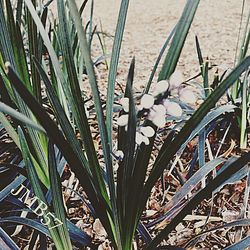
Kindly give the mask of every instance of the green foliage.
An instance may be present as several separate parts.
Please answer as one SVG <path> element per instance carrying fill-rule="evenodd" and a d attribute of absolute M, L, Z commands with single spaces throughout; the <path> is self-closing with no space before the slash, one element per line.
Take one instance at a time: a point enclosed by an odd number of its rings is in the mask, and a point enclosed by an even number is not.
<path fill-rule="evenodd" d="M 242 149 L 246 149 L 248 145 L 247 130 L 247 124 L 249 124 L 249 120 L 248 117 L 250 100 L 249 97 L 250 92 L 249 89 L 249 71 L 246 71 L 244 78 L 238 79 L 234 85 L 231 89 L 231 98 L 233 102 L 240 106 L 241 110 L 241 116 L 238 116 L 238 121 L 240 129 L 240 146 Z M 238 41 L 236 51 L 235 59 L 235 63 L 240 62 L 249 55 L 250 31 L 250 11 L 246 7 L 245 0 L 242 3 L 241 21 L 239 30 Z M 246 16 L 245 26 L 243 28 L 243 22 L 245 14 L 245 11 L 249 11 Z"/>
<path fill-rule="evenodd" d="M 36 9 L 38 2 L 29 0 L 17 1 L 17 6 L 12 6 L 8 0 L 0 3 L 0 42 L 0 91 L 1 96 L 0 109 L 1 122 L 20 150 L 25 163 L 26 176 L 35 195 L 45 203 L 53 214 L 64 223 L 61 227 L 50 229 L 27 218 L 9 217 L 0 219 L 0 224 L 7 222 L 25 224 L 52 238 L 57 249 L 72 249 L 74 244 L 79 241 L 79 234 L 84 239 L 80 244 L 92 246 L 89 238 L 82 232 L 77 231 L 76 227 L 67 221 L 61 189 L 60 174 L 56 159 L 55 147 L 59 150 L 80 182 L 95 212 L 95 216 L 99 218 L 108 235 L 113 247 L 120 250 L 130 250 L 138 230 L 143 235 L 138 226 L 152 189 L 165 170 L 169 170 L 171 163 L 175 158 L 195 136 L 199 135 L 199 157 L 200 169 L 189 180 L 174 197 L 170 206 L 175 216 L 155 238 L 145 243 L 146 249 L 155 249 L 196 206 L 203 200 L 211 197 L 213 192 L 233 176 L 237 179 L 239 173 L 250 160 L 250 154 L 248 153 L 236 159 L 217 158 L 205 164 L 204 150 L 208 126 L 222 118 L 224 114 L 235 110 L 235 105 L 216 106 L 222 95 L 245 74 L 242 94 L 246 95 L 247 77 L 249 73 L 250 58 L 243 51 L 238 64 L 224 80 L 218 80 L 218 87 L 211 93 L 208 80 L 208 63 L 203 59 L 199 42 L 196 37 L 196 43 L 205 95 L 205 100 L 182 126 L 178 126 L 169 133 L 163 142 L 152 168 L 148 167 L 155 149 L 154 144 L 159 132 L 157 126 L 145 116 L 141 117 L 137 111 L 136 102 L 133 92 L 133 84 L 135 65 L 135 59 L 131 61 L 124 98 L 128 98 L 128 119 L 127 128 L 120 126 L 116 135 L 113 124 L 114 115 L 113 110 L 117 69 L 129 2 L 124 0 L 121 3 L 111 58 L 107 89 L 106 110 L 103 109 L 91 54 L 91 42 L 94 35 L 93 20 L 94 1 L 92 0 L 89 27 L 83 27 L 81 15 L 88 1 L 84 1 L 79 11 L 74 0 L 57 0 L 57 7 L 59 24 L 50 29 L 46 29 L 47 15 L 47 6 L 42 6 L 40 13 Z M 144 93 L 148 93 L 151 84 L 164 52 L 171 40 L 158 80 L 168 80 L 175 71 L 185 41 L 200 1 L 196 0 L 188 0 L 179 21 L 164 44 L 145 89 Z M 82 72 L 87 72 L 94 104 L 94 111 L 96 116 L 101 139 L 101 147 L 96 150 L 80 86 Z M 224 164 L 222 170 L 189 200 L 184 197 L 190 192 L 190 188 L 202 182 L 219 164 Z M 136 143 L 136 135 L 141 124 L 152 128 L 155 134 L 140 144 Z M 125 156 L 117 161 L 112 158 L 115 143 Z M 52 111 L 52 116 L 43 108 L 46 98 Z M 100 152 L 102 152 L 105 164 L 103 168 L 99 160 Z M 243 113 L 246 114 L 247 101 L 243 99 Z M 7 118 L 7 113 L 16 121 L 12 125 Z M 157 96 L 154 103 L 160 103 L 162 96 Z M 250 43 L 247 34 L 243 43 Z M 179 202 L 184 202 L 184 206 L 177 208 Z M 22 41 L 25 34 L 28 38 L 28 42 Z M 244 244 L 249 241 L 247 238 L 238 244 Z M 44 193 L 51 193 L 52 201 Z M 164 94 L 164 98 L 168 98 L 168 89 Z M 17 7 L 16 17 L 12 14 Z M 113 167 L 118 163 L 118 171 Z M 121 116 L 127 113 L 122 109 Z M 41 90 L 46 89 L 46 96 Z M 242 126 L 246 128 L 246 121 Z M 76 138 L 76 131 L 80 132 Z M 115 135 L 118 139 L 114 143 Z M 29 54 L 25 53 L 27 47 Z"/>

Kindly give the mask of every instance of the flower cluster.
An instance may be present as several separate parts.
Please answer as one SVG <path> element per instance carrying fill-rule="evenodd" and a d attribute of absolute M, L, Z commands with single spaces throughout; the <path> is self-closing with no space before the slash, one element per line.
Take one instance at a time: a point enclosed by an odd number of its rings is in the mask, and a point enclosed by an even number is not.
<path fill-rule="evenodd" d="M 154 129 L 150 126 L 146 126 L 144 127 L 140 127 L 140 130 L 136 132 L 136 142 L 139 146 L 142 143 L 146 144 L 144 145 L 149 145 L 150 141 L 149 142 L 149 138 L 153 137 L 155 134 L 155 133 Z"/>
<path fill-rule="evenodd" d="M 153 123 L 156 127 L 160 128 L 165 126 L 166 122 L 166 116 L 171 117 L 175 119 L 180 119 L 183 113 L 183 111 L 179 103 L 178 103 L 169 97 L 179 97 L 180 102 L 188 104 L 195 104 L 197 101 L 197 97 L 193 90 L 189 87 L 183 87 L 184 80 L 182 75 L 179 71 L 175 71 L 172 75 L 169 80 L 162 80 L 157 83 L 152 93 L 148 94 L 144 94 L 141 98 L 139 103 L 136 107 L 137 113 L 137 118 L 144 117 Z M 149 142 L 149 138 L 154 136 L 155 130 L 149 126 L 144 127 L 140 127 L 136 133 L 136 142 L 139 146 L 142 142 L 143 143 L 148 146 Z M 128 120 L 129 104 L 129 98 L 125 97 L 120 99 L 120 104 L 125 113 L 118 118 L 117 123 L 118 126 L 125 126 L 125 129 L 127 129 Z"/>

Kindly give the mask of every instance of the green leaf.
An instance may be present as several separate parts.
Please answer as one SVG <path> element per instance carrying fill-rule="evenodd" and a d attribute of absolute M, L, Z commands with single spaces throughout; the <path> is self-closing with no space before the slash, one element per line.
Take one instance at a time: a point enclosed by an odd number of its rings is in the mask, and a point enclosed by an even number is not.
<path fill-rule="evenodd" d="M 249 90 L 248 79 L 250 70 L 248 70 L 245 74 L 242 86 L 242 112 L 241 119 L 240 138 L 240 145 L 241 149 L 246 149 L 247 147 L 247 121 L 248 117 L 249 107 L 247 107 L 249 100 Z"/>
<path fill-rule="evenodd" d="M 28 174 L 28 178 L 31 183 L 31 186 L 34 193 L 42 202 L 46 204 L 47 208 L 48 207 L 46 199 L 41 187 L 38 176 L 34 167 L 32 163 L 31 156 L 26 139 L 23 132 L 20 127 L 18 127 L 18 131 L 21 148 L 22 155 L 26 166 L 26 170 Z M 59 249 L 64 249 L 66 250 L 63 245 L 57 231 L 55 230 L 49 230 L 51 237 L 52 237 L 56 247 Z M 43 216 L 45 215 L 44 213 Z"/>
<path fill-rule="evenodd" d="M 17 216 L 9 216 L 11 217 L 0 218 L 0 224 L 4 224 L 9 223 L 19 224 L 26 225 L 46 235 L 47 236 L 51 237 L 49 233 L 49 232 L 45 226 L 38 222 L 32 219 L 24 218 Z"/>
<path fill-rule="evenodd" d="M 4 61 L 8 61 L 16 68 L 13 49 L 11 42 L 10 34 L 8 30 L 7 24 L 5 19 L 4 8 L 4 1 L 0 1 L 0 24 L 1 22 L 0 29 L 0 35 L 1 33 L 0 40 L 0 49 L 2 57 Z"/>
<path fill-rule="evenodd" d="M 179 153 L 183 150 L 184 150 L 189 141 L 190 141 L 198 134 L 202 133 L 205 128 L 214 121 L 218 120 L 218 118 L 222 115 L 226 113 L 235 112 L 235 110 L 237 107 L 237 106 L 230 104 L 228 104 L 214 109 L 207 113 L 207 114 L 200 122 L 195 129 L 194 128 L 192 132 L 190 135 L 182 144 L 178 152 Z M 159 154 L 160 156 L 160 153 Z"/>
<path fill-rule="evenodd" d="M 245 4 L 245 0 L 242 3 L 242 7 L 241 18 L 240 27 L 238 37 L 237 46 L 236 50 L 237 50 L 236 56 L 235 54 L 235 64 L 236 62 L 237 53 L 238 53 L 238 58 L 237 62 L 239 63 L 246 57 L 249 46 L 250 40 L 250 9 L 248 12 L 247 19 L 245 25 L 245 27 L 242 34 L 241 35 L 241 30 L 243 21 Z M 234 102 L 238 97 L 239 95 L 240 85 L 240 81 L 238 80 L 232 87 L 231 91 L 231 95 Z M 238 48 L 239 41 L 241 37 L 242 39 L 240 46 Z"/>
<path fill-rule="evenodd" d="M 81 52 L 84 56 L 84 60 L 93 96 L 94 103 L 97 116 L 97 119 L 100 131 L 101 138 L 103 150 L 103 155 L 104 155 L 108 180 L 108 184 L 113 215 L 117 215 L 116 200 L 116 194 L 113 173 L 113 169 L 111 155 L 111 145 L 108 139 L 108 135 L 107 128 L 105 123 L 103 111 L 101 103 L 100 98 L 99 92 L 95 75 L 93 64 L 90 53 L 85 31 L 82 26 L 81 19 L 77 9 L 76 2 L 67 0 L 72 18 L 74 21 L 77 32 L 79 39 Z M 110 214 L 110 218 L 115 219 L 116 223 L 117 230 L 116 231 L 112 225 L 111 226 L 113 233 L 114 238 L 115 238 L 119 227 L 118 222 L 118 218 L 113 218 Z M 120 241 L 115 239 L 115 241 L 118 242 Z"/>
<path fill-rule="evenodd" d="M 62 133 L 43 108 L 25 87 L 21 80 L 18 77 L 10 66 L 8 69 L 8 76 L 13 85 L 27 105 L 34 114 L 46 131 L 48 136 L 57 146 L 61 152 L 72 169 L 79 178 L 81 184 L 87 194 L 89 199 L 95 208 L 98 215 L 103 224 L 106 228 L 105 229 L 109 232 L 110 229 L 107 222 L 108 220 L 106 212 L 103 208 L 104 207 L 108 210 L 107 204 L 105 202 L 102 197 L 100 197 L 99 193 L 96 193 L 95 189 L 92 184 L 93 182 L 91 177 L 82 165 L 78 158 L 76 156 L 71 146 L 65 139 Z"/>
<path fill-rule="evenodd" d="M 19 148 L 20 148 L 20 144 L 18 136 L 15 130 L 12 126 L 11 124 L 6 117 L 1 111 L 0 113 L 0 119 L 1 123 L 4 127 L 9 136 L 10 136 L 17 146 Z M 0 104 L 1 106 L 1 102 Z"/>
<path fill-rule="evenodd" d="M 223 225 L 213 227 L 208 230 L 206 230 L 193 237 L 192 238 L 188 244 L 186 244 L 186 247 L 192 245 L 192 242 L 197 242 L 195 241 L 201 237 L 204 239 L 203 237 L 208 234 L 212 232 L 214 232 L 218 230 L 232 228 L 232 227 L 236 227 L 249 226 L 250 224 L 250 219 L 241 219 L 227 223 L 221 224 Z"/>
<path fill-rule="evenodd" d="M 197 35 L 196 37 L 195 35 L 195 39 L 197 54 L 198 58 L 200 67 L 202 66 L 204 62 L 201 49 L 200 46 L 199 40 Z"/>
<path fill-rule="evenodd" d="M 5 3 L 6 3 L 7 17 L 8 24 L 10 37 L 11 38 L 11 42 L 13 49 L 16 65 L 20 77 L 23 81 L 29 90 L 31 91 L 32 89 L 30 80 L 29 75 L 28 67 L 25 53 L 22 35 L 21 36 L 21 32 L 18 22 L 16 25 L 14 19 L 12 6 L 10 1 L 6 0 Z"/>
<path fill-rule="evenodd" d="M 176 27 L 175 35 L 174 36 L 163 65 L 158 79 L 159 81 L 162 80 L 168 79 L 175 70 L 178 61 L 188 33 L 190 27 L 199 4 L 200 0 L 189 0 L 186 4 L 181 17 Z"/>
<path fill-rule="evenodd" d="M 157 69 L 164 53 L 170 42 L 176 30 L 176 27 L 174 27 L 174 28 L 169 35 L 166 40 L 158 56 L 154 66 L 151 72 L 149 79 L 145 88 L 144 93 L 146 94 L 148 93 L 152 83 L 154 77 Z"/>
<path fill-rule="evenodd" d="M 0 232 L 1 246 L 3 250 L 5 249 L 7 250 L 9 249 L 14 250 L 18 250 L 20 249 L 8 234 L 0 227 Z"/>
<path fill-rule="evenodd" d="M 187 180 L 183 186 L 178 190 L 170 201 L 164 206 L 164 210 L 167 211 L 172 208 L 176 206 L 179 203 L 200 183 L 204 177 L 208 175 L 211 171 L 221 164 L 225 162 L 226 160 L 222 158 L 217 158 L 211 161 L 210 161 L 197 171 L 191 178 Z"/>
<path fill-rule="evenodd" d="M 40 49 L 38 45 L 39 38 L 36 25 L 31 15 L 27 9 L 25 9 L 26 11 L 26 17 L 28 36 L 29 51 L 30 67 L 30 73 L 32 80 L 32 91 L 34 95 L 41 104 L 42 97 L 41 94 L 41 84 L 40 77 L 38 73 L 32 60 L 33 55 L 37 58 L 41 59 L 41 56 L 39 56 L 39 49 Z M 36 6 L 36 0 L 32 0 L 34 6 Z"/>
<path fill-rule="evenodd" d="M 217 102 L 227 89 L 229 89 L 232 85 L 249 66 L 250 64 L 250 57 L 247 57 L 244 61 L 240 63 L 214 91 L 210 95 L 186 123 L 179 133 L 177 135 L 174 140 L 165 147 L 163 153 L 157 157 L 152 170 L 146 183 L 144 187 L 143 196 L 143 200 L 141 208 L 141 213 L 147 200 L 151 190 L 155 183 L 176 153 L 181 147 L 184 142 L 188 138 L 195 128 L 199 125 L 201 121 L 207 114 L 216 104 Z"/>
<path fill-rule="evenodd" d="M 84 101 L 81 95 L 81 92 L 78 80 L 77 72 L 75 66 L 72 48 L 71 47 L 71 43 L 69 35 L 68 24 L 65 11 L 64 4 L 65 4 L 63 0 L 57 0 L 58 7 L 59 23 L 59 37 L 62 44 L 63 54 L 66 65 L 70 86 L 70 105 L 72 109 L 72 113 L 76 121 L 77 126 L 80 132 L 81 137 L 83 141 L 85 151 L 91 167 L 92 172 L 94 180 L 100 185 L 96 186 L 100 191 L 108 204 L 109 198 L 107 192 L 102 171 L 97 158 L 97 154 L 95 150 L 93 139 L 91 133 L 90 128 L 84 106 Z"/>
<path fill-rule="evenodd" d="M 124 144 L 124 148 L 121 149 L 124 153 L 124 158 L 122 162 L 119 167 L 118 173 L 118 177 L 117 198 L 119 205 L 119 210 L 121 221 L 122 239 L 122 245 L 125 250 L 132 245 L 134 234 L 134 225 L 133 221 L 130 221 L 131 215 L 134 211 L 131 211 L 130 200 L 131 202 L 131 193 L 135 191 L 131 189 L 132 179 L 134 166 L 135 144 L 136 128 L 137 116 L 136 118 L 135 104 L 133 95 L 132 86 L 134 77 L 135 61 L 134 57 L 130 66 L 127 83 L 126 92 L 125 96 L 129 98 L 129 107 L 128 130 L 126 136 L 121 139 L 125 139 Z"/>
<path fill-rule="evenodd" d="M 110 145 L 112 145 L 112 137 L 113 125 L 112 127 L 113 119 L 113 112 L 114 94 L 116 78 L 119 59 L 123 35 L 125 27 L 126 20 L 129 3 L 129 0 L 122 0 L 121 3 L 116 29 L 114 41 L 112 51 L 110 66 L 108 80 L 107 100 L 106 104 L 107 106 L 106 125 L 107 123 L 108 136 Z"/>
<path fill-rule="evenodd" d="M 41 126 L 23 114 L 19 112 L 5 104 L 1 102 L 0 103 L 0 111 L 9 115 L 16 119 L 33 128 L 44 133 L 46 133 L 42 126 Z"/>
<path fill-rule="evenodd" d="M 52 197 L 53 209 L 55 213 L 56 218 L 58 218 L 63 224 L 58 227 L 57 230 L 59 234 L 61 240 L 65 249 L 72 249 L 72 247 L 66 221 L 65 212 L 62 193 L 61 188 L 61 184 L 59 175 L 57 171 L 57 166 L 56 162 L 55 155 L 54 147 L 52 143 L 49 143 L 48 152 L 49 168 L 49 172 L 51 187 Z"/>
<path fill-rule="evenodd" d="M 40 64 L 39 63 L 35 58 L 33 58 L 34 62 L 41 77 L 46 87 L 46 89 L 47 95 L 55 113 L 57 120 L 60 125 L 65 136 L 67 140 L 71 145 L 76 155 L 88 173 L 92 176 L 92 173 L 87 159 L 84 154 L 79 142 L 76 137 L 73 129 L 70 122 L 67 117 L 64 110 L 63 109 L 53 87 L 52 86 L 47 75 Z"/>
<path fill-rule="evenodd" d="M 56 76 L 59 82 L 59 89 L 63 90 L 62 85 L 66 88 L 63 89 L 66 91 L 68 90 L 67 85 L 68 87 L 68 83 L 63 73 L 55 51 L 51 43 L 48 35 L 44 27 L 42 22 L 37 13 L 31 1 L 32 0 L 24 0 L 25 4 L 31 15 L 36 25 L 42 39 L 47 49 L 51 59 L 55 73 Z M 62 103 L 66 106 L 65 101 L 65 97 L 63 93 L 65 92 L 61 91 L 61 95 L 60 99 Z M 12 61 L 11 64 L 12 66 Z"/>
<path fill-rule="evenodd" d="M 25 84 L 30 91 L 32 91 L 32 87 L 30 81 L 25 51 L 24 50 L 23 39 L 19 25 L 19 23 L 15 23 L 12 7 L 10 1 L 6 1 L 6 6 L 8 30 L 5 30 L 5 24 L 1 27 L 6 34 L 4 35 L 2 43 L 4 44 L 8 44 L 9 49 L 3 48 L 1 46 L 1 50 L 4 56 L 3 57 L 6 61 L 10 61 L 12 66 L 14 67 L 19 76 Z M 44 138 L 44 134 L 28 126 L 27 129 L 30 135 L 30 138 L 32 142 L 35 153 L 35 156 L 39 163 L 42 167 L 44 173 L 46 173 L 47 169 L 46 154 L 44 153 L 46 149 L 46 143 Z M 26 116 L 31 119 L 35 121 L 34 117 L 30 111 L 21 99 L 19 95 L 14 90 L 14 96 L 15 102 L 20 111 Z M 0 14 L 1 17 L 1 11 Z"/>
<path fill-rule="evenodd" d="M 150 192 L 155 183 L 174 156 L 176 154 L 183 144 L 191 134 L 195 128 L 199 125 L 201 121 L 214 106 L 227 89 L 231 87 L 232 85 L 245 70 L 249 67 L 250 63 L 250 57 L 247 57 L 244 61 L 237 66 L 227 77 L 216 89 L 203 103 L 187 122 L 171 143 L 168 143 L 162 146 L 161 151 L 158 155 L 156 159 L 152 170 L 144 187 L 142 194 L 141 206 L 138 210 L 138 217 L 142 213 L 143 209 L 150 194 Z"/>
<path fill-rule="evenodd" d="M 246 154 L 239 158 L 229 165 L 226 169 L 216 176 L 213 180 L 208 183 L 206 187 L 201 190 L 192 198 L 190 200 L 182 209 L 172 220 L 154 239 L 147 247 L 146 250 L 155 249 L 155 248 L 163 239 L 167 237 L 172 230 L 174 230 L 177 225 L 184 219 L 186 215 L 192 212 L 202 200 L 210 198 L 212 195 L 213 190 L 214 190 L 222 184 L 222 183 L 233 175 L 246 165 L 250 160 L 250 152 L 246 153 Z"/>
<path fill-rule="evenodd" d="M 250 243 L 250 236 L 248 236 L 244 238 L 240 241 L 234 244 L 233 245 L 226 248 L 224 249 L 227 250 L 236 250 L 247 249 L 249 247 Z"/>

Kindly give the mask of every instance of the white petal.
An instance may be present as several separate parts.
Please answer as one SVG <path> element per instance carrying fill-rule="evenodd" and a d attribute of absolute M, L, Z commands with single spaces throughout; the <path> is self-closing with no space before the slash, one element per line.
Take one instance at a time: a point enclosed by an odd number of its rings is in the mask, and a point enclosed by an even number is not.
<path fill-rule="evenodd" d="M 151 109 L 148 116 L 148 119 L 152 121 L 156 116 L 157 114 L 155 110 Z"/>
<path fill-rule="evenodd" d="M 124 154 L 123 151 L 119 150 L 117 150 L 115 154 L 117 158 L 122 160 L 124 158 Z"/>
<path fill-rule="evenodd" d="M 128 115 L 121 115 L 117 120 L 117 125 L 120 126 L 126 126 L 128 123 Z"/>
<path fill-rule="evenodd" d="M 165 108 L 166 109 L 167 109 L 169 104 L 170 102 L 172 102 L 167 99 L 165 99 L 163 103 L 163 104 Z"/>
<path fill-rule="evenodd" d="M 172 102 L 167 102 L 165 105 L 166 109 L 166 113 L 169 115 L 177 117 L 180 117 L 181 116 L 183 111 L 182 110 L 182 109 L 178 103 Z"/>
<path fill-rule="evenodd" d="M 171 76 L 169 80 L 170 85 L 170 89 L 174 89 L 180 87 L 181 83 L 185 82 L 184 81 L 184 78 L 182 72 L 178 70 L 176 70 Z"/>
<path fill-rule="evenodd" d="M 164 115 L 161 115 L 154 117 L 155 118 L 151 121 L 158 127 L 164 127 L 165 123 L 166 123 L 165 119 L 165 115 L 163 116 Z"/>
<path fill-rule="evenodd" d="M 166 113 L 166 107 L 165 109 L 164 105 L 160 104 L 158 105 L 154 105 L 153 108 L 154 112 L 155 111 L 157 116 L 160 115 L 165 115 Z"/>
<path fill-rule="evenodd" d="M 139 104 L 139 105 L 136 106 L 137 111 L 139 111 L 143 110 L 143 106 Z"/>
<path fill-rule="evenodd" d="M 154 136 L 155 132 L 153 128 L 149 126 L 145 126 L 147 127 L 141 127 L 141 129 L 140 129 L 144 136 L 149 137 L 149 138 Z"/>
<path fill-rule="evenodd" d="M 180 100 L 185 103 L 191 104 L 195 104 L 197 101 L 197 97 L 195 93 L 190 89 L 185 88 L 181 90 L 180 93 Z"/>
<path fill-rule="evenodd" d="M 120 99 L 120 103 L 122 106 L 125 112 L 129 112 L 129 98 L 125 97 Z"/>
<path fill-rule="evenodd" d="M 155 91 L 158 95 L 159 94 L 163 93 L 167 91 L 169 87 L 169 82 L 166 80 L 161 80 L 163 81 L 159 81 L 156 85 L 155 87 Z"/>
<path fill-rule="evenodd" d="M 178 97 L 179 95 L 179 88 L 174 88 L 170 90 L 171 96 L 173 96 Z"/>
<path fill-rule="evenodd" d="M 152 95 L 146 94 L 142 96 L 141 101 L 141 106 L 146 109 L 150 109 L 154 104 L 154 97 Z"/>
<path fill-rule="evenodd" d="M 136 136 L 135 141 L 136 139 L 136 144 L 140 145 L 143 141 L 143 135 L 141 133 L 137 132 L 136 131 Z"/>
<path fill-rule="evenodd" d="M 142 139 L 145 144 L 145 145 L 149 145 L 150 142 L 148 138 L 149 137 L 143 136 Z"/>

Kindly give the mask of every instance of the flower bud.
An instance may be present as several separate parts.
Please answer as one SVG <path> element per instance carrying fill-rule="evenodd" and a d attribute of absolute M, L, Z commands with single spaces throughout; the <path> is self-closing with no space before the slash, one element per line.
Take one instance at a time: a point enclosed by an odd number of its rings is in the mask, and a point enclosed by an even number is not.
<path fill-rule="evenodd" d="M 165 115 L 159 115 L 155 116 L 152 120 L 152 122 L 158 127 L 164 127 L 165 123 L 166 123 L 165 119 Z"/>
<path fill-rule="evenodd" d="M 150 120 L 158 127 L 163 127 L 165 124 L 165 119 L 166 109 L 163 104 L 162 106 L 161 104 L 159 105 L 154 105 L 153 107 L 150 111 L 148 118 Z"/>
<path fill-rule="evenodd" d="M 164 103 L 165 109 L 166 107 L 166 112 L 167 114 L 175 117 L 179 117 L 181 116 L 183 111 L 182 110 L 182 109 L 178 103 L 172 102 L 168 100 L 165 100 Z"/>
<path fill-rule="evenodd" d="M 126 126 L 128 123 L 128 117 L 130 117 L 126 114 L 127 115 L 121 115 L 117 120 L 117 125 L 120 126 Z"/>
<path fill-rule="evenodd" d="M 190 89 L 186 88 L 185 88 L 181 90 L 180 91 L 180 95 L 179 93 L 180 97 L 179 95 L 180 101 L 181 101 L 188 104 L 195 104 L 197 101 L 197 97 L 195 93 Z"/>
<path fill-rule="evenodd" d="M 117 158 L 117 159 L 121 161 L 124 157 L 124 155 L 123 151 L 119 150 L 117 150 L 115 154 Z"/>
<path fill-rule="evenodd" d="M 156 115 L 165 115 L 166 113 L 166 109 L 164 105 L 160 104 L 159 105 L 155 105 L 154 104 L 153 109 L 156 113 Z"/>
<path fill-rule="evenodd" d="M 125 97 L 120 99 L 120 104 L 122 105 L 123 109 L 125 112 L 129 112 L 129 98 Z"/>
<path fill-rule="evenodd" d="M 180 87 L 181 83 L 185 82 L 184 81 L 184 78 L 182 73 L 180 72 L 182 71 L 176 70 L 171 76 L 169 80 L 170 88 L 172 90 Z"/>
<path fill-rule="evenodd" d="M 154 97 L 148 94 L 146 94 L 142 96 L 141 101 L 141 106 L 146 109 L 150 109 L 154 104 Z"/>
<path fill-rule="evenodd" d="M 161 94 L 167 91 L 169 87 L 169 82 L 166 80 L 162 80 L 158 82 L 155 86 L 155 90 L 156 94 Z"/>
<path fill-rule="evenodd" d="M 155 132 L 153 128 L 149 126 L 145 126 L 147 127 L 141 127 L 140 131 L 141 131 L 144 136 L 149 137 L 149 138 L 154 136 Z"/>

